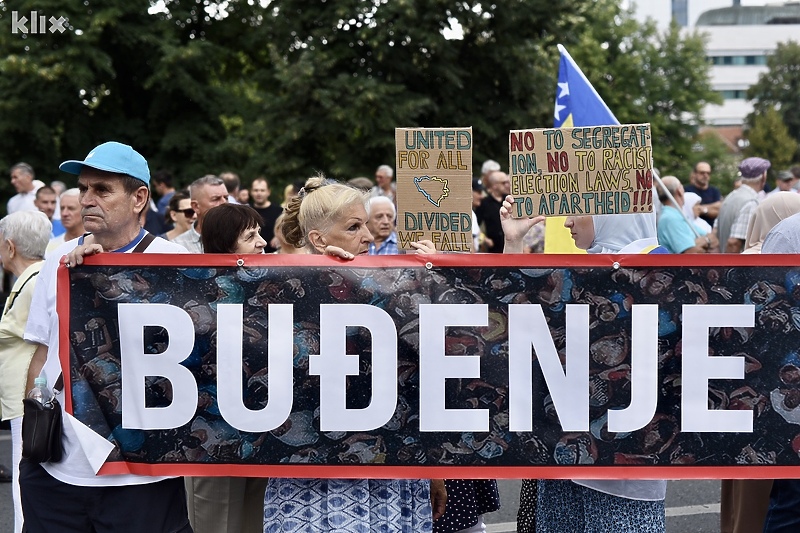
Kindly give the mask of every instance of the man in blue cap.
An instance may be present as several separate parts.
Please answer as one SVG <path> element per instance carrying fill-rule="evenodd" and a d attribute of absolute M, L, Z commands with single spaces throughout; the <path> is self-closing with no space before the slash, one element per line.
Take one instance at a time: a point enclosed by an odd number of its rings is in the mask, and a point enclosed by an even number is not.
<path fill-rule="evenodd" d="M 37 463 L 23 459 L 20 465 L 20 484 L 25 526 L 28 533 L 49 532 L 192 532 L 188 519 L 183 479 L 120 474 L 97 476 L 98 472 L 115 447 L 111 442 L 64 411 L 63 416 L 63 459 L 58 462 Z M 83 161 L 70 160 L 59 165 L 61 170 L 78 176 L 81 211 L 86 235 L 66 242 L 54 251 L 45 262 L 35 289 L 24 339 L 37 345 L 28 375 L 28 391 L 33 387 L 33 380 L 41 374 L 47 378 L 49 386 L 64 391 L 59 383 L 62 371 L 59 359 L 59 317 L 56 312 L 56 273 L 61 258 L 79 246 L 87 254 L 105 252 L 186 253 L 185 248 L 148 234 L 141 226 L 141 214 L 148 204 L 150 174 L 146 160 L 130 146 L 115 142 L 108 142 L 95 147 Z M 62 391 L 58 397 L 62 407 L 66 404 Z"/>
<path fill-rule="evenodd" d="M 758 193 L 763 190 L 767 177 L 767 172 L 771 165 L 770 161 L 756 157 L 751 157 L 743 160 L 739 166 L 739 171 L 742 181 L 742 185 L 730 193 L 723 201 L 715 225 L 721 253 L 739 253 L 743 250 L 750 218 L 758 204 L 759 198 Z"/>

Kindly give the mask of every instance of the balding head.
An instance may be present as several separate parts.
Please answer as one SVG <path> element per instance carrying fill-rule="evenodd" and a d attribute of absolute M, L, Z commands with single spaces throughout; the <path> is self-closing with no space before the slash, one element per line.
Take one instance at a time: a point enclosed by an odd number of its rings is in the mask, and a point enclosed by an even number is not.
<path fill-rule="evenodd" d="M 665 187 L 678 203 L 682 203 L 683 193 L 683 187 L 679 179 L 674 176 L 665 176 L 661 178 L 664 187 L 658 187 L 658 196 L 660 201 L 666 204 L 670 203 L 669 197 L 664 190 Z"/>

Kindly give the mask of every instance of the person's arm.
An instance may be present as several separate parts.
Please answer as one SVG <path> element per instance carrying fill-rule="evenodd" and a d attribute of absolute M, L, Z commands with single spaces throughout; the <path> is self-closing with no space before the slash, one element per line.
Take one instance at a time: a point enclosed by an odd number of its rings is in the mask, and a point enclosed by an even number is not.
<path fill-rule="evenodd" d="M 709 234 L 705 235 L 699 236 L 695 239 L 695 245 L 681 252 L 683 254 L 691 254 L 710 253 L 714 245 L 716 239 L 713 234 Z"/>
<path fill-rule="evenodd" d="M 693 210 L 696 217 L 702 216 L 708 218 L 715 219 L 718 217 L 720 208 L 722 201 L 718 201 L 713 203 L 707 204 L 696 204 L 693 206 Z"/>
<path fill-rule="evenodd" d="M 504 236 L 504 245 L 503 254 L 523 253 L 524 249 L 523 240 L 528 231 L 536 224 L 543 222 L 545 219 L 544 215 L 531 218 L 512 218 L 511 214 L 514 201 L 512 196 L 508 195 L 503 202 L 500 212 L 500 218 Z"/>
<path fill-rule="evenodd" d="M 432 516 L 433 520 L 437 520 L 439 518 L 445 513 L 447 498 L 447 493 L 443 479 L 430 479 L 430 492 L 432 511 Z"/>
<path fill-rule="evenodd" d="M 41 344 L 36 344 L 36 348 L 35 350 L 29 366 L 25 391 L 27 392 L 33 389 L 35 378 L 39 376 L 47 358 L 48 346 Z M 55 381 L 51 384 L 49 384 L 50 386 L 54 385 Z"/>
<path fill-rule="evenodd" d="M 726 248 L 726 253 L 740 253 L 743 249 L 745 240 L 733 237 L 729 237 L 727 241 Z"/>

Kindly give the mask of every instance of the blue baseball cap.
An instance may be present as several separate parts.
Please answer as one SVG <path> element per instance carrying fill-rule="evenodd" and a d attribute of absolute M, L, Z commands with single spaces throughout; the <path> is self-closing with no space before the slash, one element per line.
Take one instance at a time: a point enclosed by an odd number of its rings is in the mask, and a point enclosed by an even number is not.
<path fill-rule="evenodd" d="M 70 174 L 79 175 L 84 166 L 103 171 L 127 175 L 140 180 L 149 186 L 150 180 L 150 174 L 148 164 L 144 157 L 130 146 L 116 142 L 106 142 L 94 148 L 83 161 L 69 160 L 60 164 L 59 169 Z"/>

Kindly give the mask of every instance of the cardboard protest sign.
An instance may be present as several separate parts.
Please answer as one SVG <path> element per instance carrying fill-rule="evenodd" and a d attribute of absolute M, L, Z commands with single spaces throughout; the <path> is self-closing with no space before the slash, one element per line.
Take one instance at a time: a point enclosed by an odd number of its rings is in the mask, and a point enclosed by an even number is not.
<path fill-rule="evenodd" d="M 409 243 L 425 239 L 430 240 L 435 244 L 437 250 L 453 252 L 470 252 L 473 248 L 471 187 L 472 179 L 472 128 L 396 128 L 396 171 L 398 216 L 397 220 L 398 244 L 400 249 L 411 250 Z"/>
<path fill-rule="evenodd" d="M 509 163 L 512 195 L 516 201 L 511 214 L 516 218 L 536 216 L 564 216 L 652 212 L 652 143 L 649 123 L 568 128 L 519 130 L 511 130 L 509 140 Z"/>
<path fill-rule="evenodd" d="M 460 255 L 363 257 L 347 263 L 323 256 L 106 254 L 87 258 L 87 265 L 60 271 L 59 302 L 66 409 L 115 448 L 100 473 L 317 477 L 455 478 L 800 477 L 800 319 L 800 274 L 794 256 L 536 256 Z"/>

